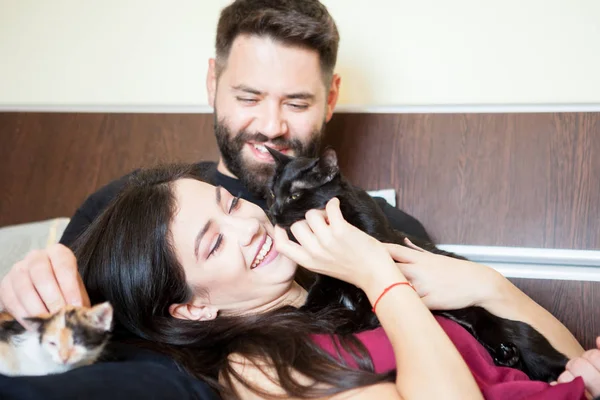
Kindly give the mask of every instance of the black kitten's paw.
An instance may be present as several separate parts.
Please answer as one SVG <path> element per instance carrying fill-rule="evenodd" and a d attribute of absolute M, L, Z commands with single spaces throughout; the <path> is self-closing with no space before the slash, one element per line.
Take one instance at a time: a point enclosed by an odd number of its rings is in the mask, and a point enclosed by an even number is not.
<path fill-rule="evenodd" d="M 493 353 L 494 361 L 497 365 L 506 367 L 517 368 L 521 361 L 520 353 L 517 347 L 512 343 L 502 343 L 498 348 L 494 349 Z"/>

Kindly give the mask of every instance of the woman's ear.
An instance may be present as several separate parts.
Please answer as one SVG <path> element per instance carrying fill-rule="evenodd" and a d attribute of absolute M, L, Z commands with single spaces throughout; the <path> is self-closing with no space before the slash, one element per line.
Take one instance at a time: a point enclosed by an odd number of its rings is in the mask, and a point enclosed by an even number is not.
<path fill-rule="evenodd" d="M 216 318 L 218 311 L 218 309 L 213 306 L 209 305 L 178 304 L 172 304 L 169 308 L 169 312 L 174 318 L 185 319 L 183 320 L 203 321 L 212 320 Z"/>

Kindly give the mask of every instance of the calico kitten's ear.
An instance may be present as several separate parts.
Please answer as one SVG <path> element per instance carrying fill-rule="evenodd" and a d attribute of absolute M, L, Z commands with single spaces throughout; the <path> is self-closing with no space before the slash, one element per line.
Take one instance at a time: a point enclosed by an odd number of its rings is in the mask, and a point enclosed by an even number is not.
<path fill-rule="evenodd" d="M 285 166 L 286 164 L 290 162 L 293 158 L 286 155 L 278 151 L 267 146 L 264 147 L 267 149 L 274 159 L 277 165 Z"/>
<path fill-rule="evenodd" d="M 26 322 L 27 326 L 26 328 L 31 331 L 40 331 L 44 324 L 47 320 L 46 318 L 38 317 L 28 317 L 23 319 Z"/>
<path fill-rule="evenodd" d="M 105 302 L 94 306 L 86 312 L 92 325 L 97 328 L 105 331 L 109 331 L 112 327 L 113 315 L 113 308 L 109 302 Z"/>
<path fill-rule="evenodd" d="M 334 149 L 328 146 L 324 151 L 319 159 L 319 167 L 327 182 L 332 180 L 339 172 L 339 169 L 337 155 Z"/>

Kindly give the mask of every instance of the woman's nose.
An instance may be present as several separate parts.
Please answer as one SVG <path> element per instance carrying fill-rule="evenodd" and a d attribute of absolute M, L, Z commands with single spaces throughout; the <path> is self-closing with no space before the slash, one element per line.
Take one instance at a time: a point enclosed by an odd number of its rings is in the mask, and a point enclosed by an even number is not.
<path fill-rule="evenodd" d="M 227 216 L 226 219 L 227 219 L 226 223 L 231 230 L 231 234 L 236 236 L 240 246 L 247 246 L 253 243 L 257 235 L 261 234 L 261 224 L 259 220 L 255 218 L 246 218 L 234 216 Z"/>

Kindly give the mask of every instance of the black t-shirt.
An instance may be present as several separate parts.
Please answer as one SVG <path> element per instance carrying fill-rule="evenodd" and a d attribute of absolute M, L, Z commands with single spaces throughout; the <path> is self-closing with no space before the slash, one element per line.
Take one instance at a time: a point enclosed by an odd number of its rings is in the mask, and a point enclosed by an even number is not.
<path fill-rule="evenodd" d="M 108 184 L 89 196 L 77 210 L 71 219 L 60 240 L 65 246 L 70 247 L 76 239 L 109 204 L 114 199 L 125 184 L 130 175 L 129 174 Z M 392 206 L 382 198 L 375 197 L 376 202 L 381 208 L 394 228 L 426 241 L 431 241 L 424 227 L 418 220 L 404 212 Z M 196 165 L 204 170 L 208 169 L 211 183 L 216 186 L 221 186 L 230 192 L 233 196 L 238 196 L 259 206 L 266 210 L 266 201 L 252 195 L 242 184 L 239 180 L 227 176 L 219 172 L 215 162 L 201 162 Z"/>

